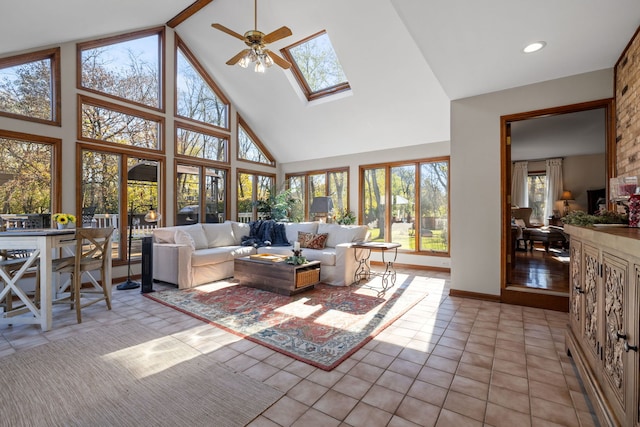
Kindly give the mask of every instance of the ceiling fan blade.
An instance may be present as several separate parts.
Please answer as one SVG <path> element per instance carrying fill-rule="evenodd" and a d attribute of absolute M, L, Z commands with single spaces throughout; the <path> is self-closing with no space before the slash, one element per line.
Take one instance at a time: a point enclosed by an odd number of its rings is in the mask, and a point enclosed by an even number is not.
<path fill-rule="evenodd" d="M 284 26 L 264 36 L 263 41 L 264 43 L 268 44 L 292 35 L 292 32 L 288 27 Z"/>
<path fill-rule="evenodd" d="M 210 26 L 230 35 L 243 41 L 245 41 L 245 37 L 234 31 L 218 23 L 214 23 Z"/>
<path fill-rule="evenodd" d="M 287 69 L 291 67 L 291 63 L 287 61 L 273 52 L 267 49 L 265 49 L 266 52 L 269 57 L 279 66 L 284 69 Z"/>
<path fill-rule="evenodd" d="M 234 65 L 239 62 L 242 58 L 250 52 L 250 49 L 244 49 L 226 62 L 227 65 Z"/>

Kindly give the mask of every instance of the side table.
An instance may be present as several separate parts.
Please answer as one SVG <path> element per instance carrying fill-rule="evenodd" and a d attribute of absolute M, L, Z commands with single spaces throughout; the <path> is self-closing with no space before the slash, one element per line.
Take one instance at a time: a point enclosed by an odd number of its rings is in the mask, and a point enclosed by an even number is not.
<path fill-rule="evenodd" d="M 387 289 L 394 286 L 396 281 L 396 272 L 393 264 L 397 258 L 397 249 L 402 245 L 398 243 L 382 242 L 360 242 L 352 244 L 353 248 L 365 250 L 363 258 L 358 258 L 356 250 L 355 255 L 357 263 L 358 262 L 353 281 L 358 283 L 363 279 L 368 279 L 373 276 L 377 276 L 381 277 L 383 290 Z M 385 266 L 385 271 L 380 273 L 372 272 L 368 262 L 372 251 L 379 251 L 382 255 L 382 261 Z M 393 249 L 394 252 L 392 260 L 385 261 L 385 252 Z"/>

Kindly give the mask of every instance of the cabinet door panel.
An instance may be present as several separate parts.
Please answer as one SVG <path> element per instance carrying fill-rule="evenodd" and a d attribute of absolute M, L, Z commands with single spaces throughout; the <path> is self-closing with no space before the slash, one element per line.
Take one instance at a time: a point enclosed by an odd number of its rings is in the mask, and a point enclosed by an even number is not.
<path fill-rule="evenodd" d="M 627 390 L 626 384 L 627 358 L 628 354 L 625 350 L 625 341 L 630 338 L 628 318 L 628 262 L 604 251 L 602 257 L 603 285 L 605 293 L 603 319 L 604 319 L 603 368 L 604 376 L 609 385 L 604 391 L 610 391 L 610 400 L 619 414 L 620 419 L 624 419 Z"/>
<path fill-rule="evenodd" d="M 586 354 L 593 369 L 597 370 L 600 363 L 600 339 L 599 335 L 600 331 L 598 319 L 600 314 L 598 310 L 599 292 L 598 286 L 599 278 L 599 254 L 597 249 L 584 243 L 583 248 L 583 275 L 582 279 L 584 294 L 583 293 L 584 301 L 583 332 Z"/>
<path fill-rule="evenodd" d="M 575 336 L 583 336 L 581 319 L 583 318 L 583 291 L 581 270 L 582 268 L 582 244 L 579 240 L 571 238 L 570 247 L 570 282 L 569 286 L 570 298 L 570 324 Z"/>

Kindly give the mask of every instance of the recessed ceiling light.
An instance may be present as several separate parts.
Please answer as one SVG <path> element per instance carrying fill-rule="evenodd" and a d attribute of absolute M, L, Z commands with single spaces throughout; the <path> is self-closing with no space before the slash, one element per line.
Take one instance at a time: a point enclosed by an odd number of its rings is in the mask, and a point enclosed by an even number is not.
<path fill-rule="evenodd" d="M 524 53 L 532 53 L 540 50 L 546 46 L 546 42 L 542 41 L 538 41 L 530 44 L 526 46 L 523 50 Z"/>

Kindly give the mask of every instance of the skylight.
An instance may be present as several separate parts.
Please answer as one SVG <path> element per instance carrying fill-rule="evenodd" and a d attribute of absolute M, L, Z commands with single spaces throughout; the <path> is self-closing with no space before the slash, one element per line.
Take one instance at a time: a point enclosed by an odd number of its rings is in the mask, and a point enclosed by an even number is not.
<path fill-rule="evenodd" d="M 327 33 L 324 30 L 282 50 L 283 55 L 292 63 L 292 71 L 308 100 L 311 100 L 349 90 L 350 86 Z"/>

